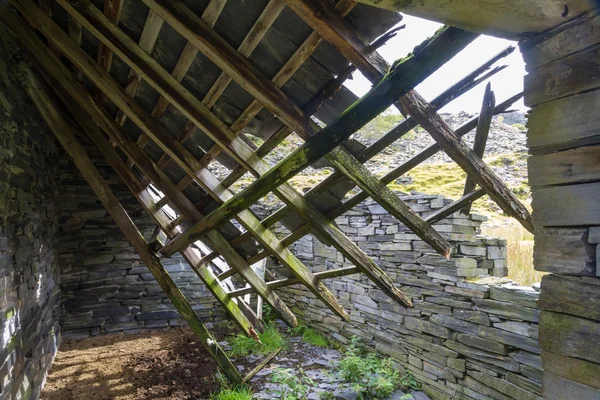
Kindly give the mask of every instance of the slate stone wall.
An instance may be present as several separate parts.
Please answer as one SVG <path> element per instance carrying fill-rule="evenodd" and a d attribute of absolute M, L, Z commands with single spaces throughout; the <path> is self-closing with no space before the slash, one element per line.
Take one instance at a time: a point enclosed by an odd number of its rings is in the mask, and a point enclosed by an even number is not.
<path fill-rule="evenodd" d="M 485 399 L 540 399 L 542 375 L 537 326 L 539 311 L 536 307 L 539 292 L 531 287 L 521 287 L 506 279 L 506 244 L 503 240 L 484 238 L 478 235 L 483 218 L 475 215 L 468 217 L 456 214 L 434 226 L 448 239 L 454 250 L 451 260 L 444 259 L 375 203 L 365 202 L 336 220 L 337 225 L 369 255 L 374 259 L 414 302 L 414 308 L 407 309 L 394 303 L 363 275 L 355 275 L 324 281 L 351 316 L 351 323 L 344 323 L 326 308 L 306 289 L 296 286 L 280 291 L 282 298 L 305 323 L 345 343 L 353 336 L 357 336 L 381 354 L 390 356 L 402 367 L 411 371 L 415 378 L 424 385 L 424 391 L 434 399 L 480 400 Z M 296 255 L 315 272 L 351 266 L 338 250 L 325 246 L 309 235 L 296 243 L 294 250 Z M 417 213 L 425 215 L 451 201 L 438 196 L 417 195 L 403 197 Z M 271 268 L 283 273 L 275 261 L 271 260 Z"/>
<path fill-rule="evenodd" d="M 15 48 L 0 39 L 0 323 L 1 327 L 0 344 L 0 399 L 21 399 L 38 398 L 42 386 L 60 341 L 60 330 L 58 321 L 59 285 L 59 272 L 57 256 L 57 186 L 59 175 L 57 165 L 57 145 L 18 82 L 15 69 L 21 57 Z M 0 38 L 5 38 L 6 32 L 0 29 Z"/>
<path fill-rule="evenodd" d="M 61 157 L 61 190 L 59 210 L 59 257 L 62 277 L 61 282 L 62 295 L 60 320 L 65 337 L 81 337 L 121 331 L 133 333 L 145 328 L 156 328 L 180 325 L 183 321 L 147 268 L 142 262 L 68 156 Z M 184 260 L 178 255 L 162 261 L 179 287 L 187 297 L 200 317 L 206 319 L 223 318 L 224 311 Z M 147 240 L 151 237 L 156 225 L 111 168 L 97 160 L 96 165 Z M 90 156 L 98 160 L 101 154 L 90 151 Z"/>

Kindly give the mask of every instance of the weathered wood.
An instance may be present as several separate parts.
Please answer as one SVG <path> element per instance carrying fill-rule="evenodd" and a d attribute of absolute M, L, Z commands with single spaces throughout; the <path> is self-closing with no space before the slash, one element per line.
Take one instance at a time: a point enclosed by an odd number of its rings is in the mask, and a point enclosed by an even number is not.
<path fill-rule="evenodd" d="M 338 170 L 348 177 L 367 194 L 385 208 L 388 212 L 405 225 L 442 255 L 449 259 L 451 252 L 451 248 L 446 240 L 417 214 L 403 201 L 384 184 L 378 178 L 366 179 L 368 170 L 347 151 L 340 146 L 331 152 L 336 157 L 329 160 Z"/>
<path fill-rule="evenodd" d="M 191 230 L 182 233 L 181 238 L 165 246 L 163 254 L 167 254 L 207 230 L 212 228 L 221 221 L 230 217 L 238 210 L 245 209 L 272 189 L 280 185 L 298 173 L 304 168 L 327 154 L 354 132 L 376 116 L 447 60 L 450 56 L 473 40 L 473 35 L 453 28 L 448 28 L 439 32 L 417 51 L 400 64 L 378 85 L 334 121 L 293 152 L 273 168 L 260 177 L 243 191 L 211 213 Z"/>
<path fill-rule="evenodd" d="M 10 28 L 24 45 L 32 53 L 62 87 L 82 105 L 95 121 L 109 136 L 114 142 L 118 143 L 128 156 L 133 159 L 146 175 L 150 176 L 157 187 L 173 200 L 179 211 L 187 214 L 192 220 L 202 218 L 200 213 L 183 194 L 176 189 L 174 185 L 163 172 L 156 168 L 147 155 L 131 140 L 126 138 L 121 132 L 118 126 L 97 106 L 84 87 L 74 81 L 61 62 L 52 56 L 31 30 L 26 28 L 22 22 L 12 23 L 11 18 L 16 19 L 4 11 L 1 16 L 4 24 Z M 294 327 L 297 323 L 296 318 L 287 307 L 264 283 L 251 269 L 247 263 L 217 231 L 210 233 L 208 237 L 212 242 L 211 247 L 217 249 L 231 267 L 238 269 L 240 273 L 282 317 L 282 319 Z M 24 14 L 32 16 L 39 23 L 45 23 L 49 27 L 54 27 L 53 21 L 49 21 L 34 7 L 29 7 L 28 0 L 24 0 L 17 5 L 22 8 Z M 78 63 L 79 68 L 88 65 L 95 66 L 97 72 L 106 73 L 95 63 L 85 56 L 86 63 Z M 88 77 L 92 76 L 87 68 L 81 68 Z M 146 125 L 152 122 L 151 117 L 146 117 Z M 57 37 L 61 35 L 61 31 L 53 32 Z M 121 96 L 126 97 L 123 92 Z M 81 50 L 76 46 L 77 51 Z"/>
<path fill-rule="evenodd" d="M 243 382 L 247 382 L 251 379 L 267 365 L 281 350 L 281 348 L 279 348 L 274 351 L 268 355 L 254 368 L 243 378 Z"/>
<path fill-rule="evenodd" d="M 421 126 L 429 132 L 436 141 L 455 162 L 475 180 L 500 207 L 506 214 L 516 219 L 530 232 L 534 231 L 532 220 L 529 212 L 516 197 L 496 175 L 481 159 L 477 154 L 466 145 L 430 106 L 413 91 L 409 102 L 406 98 L 400 99 L 408 113 L 419 122 Z"/>
<path fill-rule="evenodd" d="M 170 227 L 170 221 L 163 211 L 157 206 L 148 190 L 141 188 L 134 174 L 126 165 L 116 151 L 103 136 L 99 129 L 76 102 L 66 96 L 61 96 L 61 98 L 87 135 L 101 152 L 107 161 L 127 185 L 157 224 L 156 233 L 163 231 L 168 238 L 176 235 L 177 231 L 174 227 Z M 239 305 L 233 302 L 212 271 L 194 249 L 189 247 L 182 250 L 181 254 L 190 266 L 224 308 L 230 316 L 249 337 L 253 326 L 258 331 L 262 329 L 260 321 L 255 318 L 242 301 Z"/>
<path fill-rule="evenodd" d="M 536 226 L 573 226 L 600 225 L 600 213 L 596 212 L 600 209 L 600 183 L 590 183 L 564 186 L 544 187 L 532 188 L 532 206 L 535 211 L 534 220 Z"/>
<path fill-rule="evenodd" d="M 600 390 L 600 365 L 575 358 L 562 356 L 548 351 L 542 351 L 541 357 L 543 367 L 546 372 L 578 382 L 595 388 Z M 570 397 L 575 398 L 579 399 L 579 397 Z M 600 392 L 598 394 L 600 397 Z"/>
<path fill-rule="evenodd" d="M 592 345 L 599 342 L 600 338 L 600 322 L 573 316 L 547 311 L 542 311 L 540 315 L 539 326 L 540 331 L 539 336 L 540 349 L 565 356 L 583 359 L 592 362 L 600 364 L 600 346 Z"/>
<path fill-rule="evenodd" d="M 495 97 L 494 93 L 491 89 L 491 85 L 489 82 L 485 90 L 474 141 L 473 152 L 481 158 L 483 158 L 489 132 L 494 114 L 495 102 Z M 475 190 L 476 184 L 474 180 L 467 175 L 463 195 L 463 197 Z M 471 211 L 471 202 L 460 211 L 464 214 L 468 215 Z"/>
<path fill-rule="evenodd" d="M 71 126 L 63 119 L 50 98 L 45 96 L 38 84 L 30 81 L 28 92 L 44 119 L 73 160 L 80 171 L 127 239 L 132 245 L 168 297 L 214 359 L 224 373 L 232 382 L 241 383 L 242 379 L 237 370 L 225 353 L 200 320 L 183 294 L 178 288 L 162 264 L 148 251 L 148 245 L 110 188 L 104 181 L 102 176 L 77 140 L 76 134 Z M 2 22 L 6 23 L 4 17 Z"/>
<path fill-rule="evenodd" d="M 535 236 L 534 257 L 534 263 L 535 269 L 539 271 L 566 274 L 590 276 L 595 276 L 596 272 L 595 261 L 595 246 L 588 244 L 588 228 L 551 228 L 537 227 Z"/>
<path fill-rule="evenodd" d="M 532 107 L 536 105 L 548 102 L 552 100 L 574 95 L 598 89 L 600 85 L 597 72 L 600 67 L 600 45 L 595 45 L 583 51 L 545 65 L 533 71 L 526 75 L 524 84 L 525 90 L 525 105 Z"/>
<path fill-rule="evenodd" d="M 600 181 L 600 145 L 586 146 L 564 151 L 543 155 L 535 155 L 528 158 L 528 173 L 529 183 L 532 187 L 556 185 L 584 183 Z"/>
<path fill-rule="evenodd" d="M 387 174 L 381 180 L 382 182 L 388 184 L 409 171 L 441 150 L 437 143 L 427 148 Z M 368 194 L 364 192 L 359 192 L 327 215 L 330 220 L 333 220 L 344 213 L 355 207 L 367 198 Z M 307 223 L 283 239 L 282 243 L 287 246 L 298 240 L 310 231 L 310 227 Z M 478 121 L 478 117 L 475 117 L 456 130 L 457 137 L 461 137 L 469 133 L 471 130 L 476 128 Z M 496 114 L 506 111 L 511 105 L 522 97 L 522 93 L 509 98 L 494 109 Z M 284 207 L 262 221 L 265 226 L 270 226 L 283 217 Z M 269 255 L 267 252 L 261 252 L 251 257 L 251 260 L 258 260 Z M 250 237 L 245 233 L 231 242 L 238 243 Z M 308 197 L 312 190 L 306 194 Z M 319 184 L 315 189 L 319 187 Z"/>
<path fill-rule="evenodd" d="M 349 318 L 346 313 L 326 287 L 315 279 L 310 271 L 286 248 L 277 240 L 273 233 L 261 226 L 259 221 L 250 211 L 242 210 L 237 217 L 246 229 L 256 236 L 260 243 L 264 246 L 290 270 L 320 299 L 335 313 L 345 319 Z M 186 172 L 195 174 L 200 185 L 219 201 L 226 201 L 234 195 L 222 187 L 216 179 L 207 170 L 198 168 L 196 164 L 192 168 L 185 164 Z M 63 4 L 67 10 L 75 16 L 86 27 L 91 27 L 89 21 L 67 4 Z M 92 18 L 98 18 L 101 22 L 103 17 L 97 12 L 93 10 L 93 5 L 81 1 L 80 6 L 85 10 L 89 10 Z M 191 215 L 193 221 L 200 219 L 201 214 L 197 211 Z M 193 160 L 193 156 L 184 149 L 183 153 L 187 160 Z M 143 119 L 147 125 L 151 118 L 147 117 Z M 162 132 L 159 137 L 168 137 L 166 133 Z M 155 130 L 161 126 L 155 123 Z M 156 132 L 154 130 L 149 136 L 154 136 Z M 210 238 L 214 242 L 221 239 Z M 114 95 L 108 94 L 112 99 Z M 175 141 L 171 137 L 171 142 Z"/>
<path fill-rule="evenodd" d="M 122 4 L 122 0 L 104 0 L 104 7 L 103 11 L 107 18 L 113 23 L 118 24 L 121 16 Z M 106 71 L 110 73 L 112 67 L 113 55 L 112 50 L 106 47 L 103 43 L 99 43 L 97 58 L 97 63 Z M 96 88 L 95 91 L 98 101 L 102 104 L 103 95 L 102 91 Z"/>
<path fill-rule="evenodd" d="M 465 205 L 469 205 L 486 194 L 483 189 L 478 189 L 465 195 L 459 199 L 431 214 L 425 218 L 425 221 L 431 224 L 434 224 L 440 221 L 458 211 L 462 209 L 464 210 Z"/>
<path fill-rule="evenodd" d="M 165 3 L 160 1 L 146 0 L 146 4 L 168 21 L 179 33 L 185 37 L 204 54 L 210 58 L 242 86 L 273 112 L 292 129 L 296 131 L 304 140 L 309 140 L 318 128 L 302 110 L 296 106 L 250 64 L 198 18 L 194 18 L 192 13 L 181 3 Z M 381 194 L 376 198 L 387 210 L 393 210 L 394 215 L 401 216 L 403 221 L 418 235 L 435 249 L 445 255 L 449 255 L 449 247 L 443 238 L 433 229 L 427 225 L 405 205 L 388 189 L 374 178 L 366 168 L 357 169 L 356 165 L 360 166 L 349 153 L 343 155 L 344 149 L 327 154 L 327 158 L 338 166 L 344 165 L 343 169 L 337 168 L 346 174 L 359 185 L 367 187 L 372 194 Z M 171 248 L 165 246 L 164 255 Z"/>
<path fill-rule="evenodd" d="M 547 102 L 534 107 L 528 117 L 528 124 L 527 145 L 532 154 L 541 154 L 593 144 L 600 144 L 600 124 L 596 115 L 597 111 L 600 107 L 600 90 L 589 92 Z"/>
<path fill-rule="evenodd" d="M 600 398 L 600 390 L 594 388 L 562 377 L 545 371 L 543 379 L 543 394 L 545 400 L 562 400 L 566 399 L 589 400 L 595 400 Z"/>
<path fill-rule="evenodd" d="M 335 278 L 360 273 L 360 270 L 356 267 L 347 267 L 345 268 L 335 269 L 333 270 L 323 271 L 315 273 L 315 277 L 320 280 Z M 285 278 L 281 279 L 267 282 L 267 285 L 273 289 L 290 286 L 300 283 L 297 279 L 293 278 Z M 254 292 L 254 290 L 250 288 L 244 288 L 229 292 L 230 297 L 237 297 L 246 295 Z"/>
<path fill-rule="evenodd" d="M 592 10 L 577 18 L 559 26 L 533 38 L 524 40 L 519 43 L 527 71 L 531 71 L 549 63 L 583 50 L 594 44 L 600 43 L 600 17 L 597 10 Z"/>
<path fill-rule="evenodd" d="M 600 322 L 600 280 L 598 281 L 577 277 L 554 275 L 545 275 L 542 280 L 542 289 L 538 305 L 541 309 L 573 315 L 595 320 Z"/>
<path fill-rule="evenodd" d="M 566 22 L 585 12 L 593 7 L 593 3 L 583 0 L 575 0 L 559 1 L 549 0 L 508 3 L 503 0 L 421 0 L 417 1 L 411 0 L 406 1 L 388 0 L 359 0 L 363 3 L 393 11 L 400 12 L 462 28 L 467 30 L 515 40 L 536 33 L 542 32 Z"/>

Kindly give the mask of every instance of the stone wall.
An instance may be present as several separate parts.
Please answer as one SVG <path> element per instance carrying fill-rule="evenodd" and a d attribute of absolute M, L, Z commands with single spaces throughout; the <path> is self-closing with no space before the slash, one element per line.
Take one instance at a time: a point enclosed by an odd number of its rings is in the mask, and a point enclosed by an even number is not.
<path fill-rule="evenodd" d="M 121 331 L 136 332 L 144 328 L 156 328 L 179 325 L 183 321 L 147 268 L 107 212 L 67 155 L 61 159 L 61 190 L 59 210 L 60 238 L 59 255 L 62 277 L 61 282 L 62 296 L 60 321 L 65 336 L 78 337 Z M 165 266 L 201 318 L 224 317 L 224 311 L 185 261 L 178 255 L 162 260 Z M 151 237 L 156 226 L 112 169 L 101 162 L 96 161 L 100 171 L 147 240 Z M 90 152 L 90 157 L 99 158 L 99 153 Z"/>
<path fill-rule="evenodd" d="M 0 39 L 0 322 L 2 329 L 0 340 L 0 399 L 20 399 L 37 398 L 60 341 L 60 331 L 58 322 L 59 274 L 56 245 L 57 221 L 57 185 L 58 181 L 57 148 L 52 135 L 40 120 L 39 116 L 18 83 L 14 67 L 18 64 L 20 57 L 15 55 L 16 49 Z M 0 28 L 0 38 L 6 38 L 7 33 Z"/>
<path fill-rule="evenodd" d="M 536 308 L 538 293 L 534 288 L 518 286 L 506 278 L 506 244 L 503 240 L 486 238 L 476 235 L 484 218 L 474 215 L 468 217 L 456 214 L 434 226 L 448 239 L 454 249 L 452 258 L 448 260 L 438 255 L 427 245 L 376 204 L 366 202 L 336 220 L 337 225 L 369 255 L 374 259 L 414 302 L 414 308 L 408 309 L 394 303 L 363 275 L 356 275 L 324 281 L 351 316 L 351 323 L 344 323 L 326 308 L 306 289 L 297 285 L 281 291 L 281 296 L 304 322 L 344 342 L 356 335 L 381 354 L 390 356 L 403 367 L 411 371 L 416 379 L 424 384 L 424 389 L 433 399 L 461 399 L 468 400 L 493 399 L 540 399 L 542 377 L 537 325 L 539 312 Z M 324 246 L 310 235 L 295 244 L 295 254 L 315 272 L 351 266 L 336 249 Z M 438 196 L 416 195 L 403 197 L 417 213 L 425 215 L 451 201 Z M 270 267 L 283 273 L 273 260 Z"/>

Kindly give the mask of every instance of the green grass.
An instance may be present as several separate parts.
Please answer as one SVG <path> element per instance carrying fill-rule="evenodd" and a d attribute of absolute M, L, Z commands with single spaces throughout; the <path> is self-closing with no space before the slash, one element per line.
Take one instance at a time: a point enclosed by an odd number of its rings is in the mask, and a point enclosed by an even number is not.
<path fill-rule="evenodd" d="M 230 340 L 232 348 L 230 352 L 230 356 L 244 356 L 252 353 L 267 354 L 272 352 L 279 348 L 283 348 L 287 347 L 287 339 L 282 335 L 274 324 L 266 325 L 264 332 L 259 334 L 262 344 L 242 334 L 237 334 Z"/>
<path fill-rule="evenodd" d="M 302 335 L 302 339 L 306 342 L 317 347 L 326 348 L 330 347 L 330 342 L 324 335 L 317 331 L 311 328 L 304 325 L 299 325 L 298 327 L 289 329 L 288 332 L 293 335 Z"/>
<path fill-rule="evenodd" d="M 225 388 L 221 389 L 218 393 L 211 396 L 211 400 L 252 400 L 253 396 L 253 392 L 249 387 L 245 386 L 240 386 L 236 388 Z"/>

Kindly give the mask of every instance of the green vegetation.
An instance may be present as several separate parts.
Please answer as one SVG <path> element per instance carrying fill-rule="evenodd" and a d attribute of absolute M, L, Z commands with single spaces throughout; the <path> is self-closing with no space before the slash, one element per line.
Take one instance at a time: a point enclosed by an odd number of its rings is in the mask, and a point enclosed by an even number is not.
<path fill-rule="evenodd" d="M 341 378 L 348 382 L 353 383 L 355 391 L 362 397 L 366 395 L 373 399 L 380 399 L 388 397 L 396 390 L 400 388 L 404 390 L 419 390 L 419 385 L 408 371 L 405 375 L 401 375 L 399 371 L 393 366 L 389 358 L 384 359 L 380 358 L 374 353 L 368 352 L 358 337 L 353 337 L 349 346 L 339 363 L 338 370 Z"/>
<path fill-rule="evenodd" d="M 524 124 L 518 123 L 516 123 L 511 126 L 521 131 L 523 131 L 527 130 L 526 126 Z"/>
<path fill-rule="evenodd" d="M 226 387 L 222 388 L 219 392 L 211 396 L 211 400 L 252 400 L 253 396 L 253 392 L 249 387 L 245 386 L 239 386 L 234 388 Z"/>
<path fill-rule="evenodd" d="M 312 328 L 302 325 L 296 326 L 298 327 L 288 329 L 288 333 L 295 336 L 301 335 L 303 340 L 307 343 L 318 347 L 327 348 L 330 346 L 329 340 L 322 334 Z"/>
<path fill-rule="evenodd" d="M 274 370 L 271 376 L 271 382 L 278 384 L 280 388 L 272 391 L 279 399 L 286 400 L 302 400 L 306 399 L 311 389 L 315 384 L 313 380 L 309 377 L 306 374 L 302 368 L 296 370 L 279 368 Z"/>
<path fill-rule="evenodd" d="M 258 335 L 262 344 L 249 337 L 242 334 L 238 334 L 232 337 L 231 342 L 232 349 L 229 354 L 232 356 L 244 356 L 252 353 L 267 354 L 272 352 L 279 348 L 287 348 L 287 340 L 279 331 L 275 325 L 271 323 L 266 325 L 264 332 Z"/>
<path fill-rule="evenodd" d="M 360 136 L 366 139 L 377 140 L 405 119 L 402 115 L 401 115 L 388 110 L 383 113 L 379 115 L 364 126 L 359 132 Z"/>

